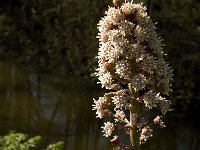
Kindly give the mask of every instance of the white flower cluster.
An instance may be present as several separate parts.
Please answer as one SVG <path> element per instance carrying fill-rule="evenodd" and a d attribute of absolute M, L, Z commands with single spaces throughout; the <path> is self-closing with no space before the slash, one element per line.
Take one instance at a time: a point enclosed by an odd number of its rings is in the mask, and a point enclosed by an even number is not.
<path fill-rule="evenodd" d="M 93 106 L 92 104 L 93 108 L 92 110 L 96 110 L 97 117 L 101 119 L 102 118 L 105 116 L 105 112 L 107 111 L 105 111 L 107 108 L 108 103 L 107 102 L 105 98 L 103 97 L 99 97 L 99 100 L 95 100 L 94 98 L 94 102 Z"/>
<path fill-rule="evenodd" d="M 171 103 L 170 101 L 165 99 L 164 97 L 160 96 L 160 93 L 157 93 L 157 94 L 151 90 L 151 91 L 148 92 L 144 94 L 144 95 L 137 99 L 138 100 L 141 102 L 141 100 L 142 100 L 147 108 L 152 109 L 153 107 L 157 107 L 164 115 L 167 111 L 170 111 L 170 107 Z"/>
<path fill-rule="evenodd" d="M 119 78 L 130 79 L 131 71 L 130 66 L 128 61 L 124 59 L 123 61 L 123 59 L 117 62 L 116 63 L 116 73 L 121 77 Z"/>
<path fill-rule="evenodd" d="M 102 127 L 103 131 L 101 132 L 104 132 L 104 136 L 108 137 L 111 136 L 112 133 L 114 129 L 114 124 L 109 122 L 105 122 L 107 123 L 104 123 L 104 127 Z"/>
<path fill-rule="evenodd" d="M 117 91 L 116 93 L 112 98 L 112 102 L 114 103 L 115 107 L 114 109 L 116 110 L 117 109 L 123 110 L 123 109 L 128 107 L 128 96 L 126 92 L 128 91 L 126 90 L 119 90 L 121 91 Z"/>
<path fill-rule="evenodd" d="M 146 77 L 142 74 L 138 74 L 136 75 L 135 75 L 133 79 L 131 81 L 132 88 L 137 92 L 140 90 L 143 90 L 145 87 L 147 83 L 147 81 Z"/>
<path fill-rule="evenodd" d="M 147 127 L 142 128 L 140 135 L 140 143 L 145 143 L 148 138 L 152 136 L 152 131 L 153 131 L 149 126 L 145 126 Z"/>
<path fill-rule="evenodd" d="M 167 94 L 171 91 L 170 87 L 172 78 L 172 70 L 164 60 L 163 55 L 164 57 L 161 40 L 155 31 L 156 27 L 152 22 L 149 16 L 147 16 L 146 9 L 142 4 L 134 4 L 131 2 L 125 2 L 122 0 L 114 0 L 115 7 L 109 7 L 104 16 L 100 21 L 98 25 L 99 34 L 98 35 L 99 41 L 98 62 L 99 66 L 96 73 L 101 85 L 107 89 L 111 89 L 112 91 L 108 99 L 108 96 L 100 97 L 99 100 L 94 100 L 93 110 L 96 110 L 97 117 L 102 118 L 106 116 L 114 117 L 115 121 L 115 125 L 122 122 L 129 123 L 124 112 L 128 109 L 130 109 L 130 101 L 137 101 L 146 108 L 151 109 L 154 107 L 158 109 L 164 114 L 170 110 L 170 101 L 161 96 Z M 148 137 L 152 136 L 151 131 L 152 131 L 148 126 L 140 130 L 142 144 Z M 106 137 L 111 136 L 114 127 L 113 123 L 108 122 L 102 127 Z M 162 124 L 162 122 L 157 118 L 154 122 Z M 139 94 L 132 95 L 132 91 Z M 145 91 L 147 88 L 148 92 Z"/>
<path fill-rule="evenodd" d="M 97 118 L 101 118 L 100 119 L 104 117 L 106 114 L 107 113 L 109 112 L 108 107 L 110 105 L 112 93 L 107 93 L 103 96 L 105 97 L 99 97 L 99 99 L 97 100 L 94 99 L 93 109 L 91 110 L 96 110 Z"/>
<path fill-rule="evenodd" d="M 163 124 L 165 123 L 162 121 L 160 116 L 156 116 L 158 117 L 154 118 L 154 124 L 156 124 L 163 128 L 163 127 L 167 127 Z"/>
<path fill-rule="evenodd" d="M 147 15 L 146 8 L 139 4 L 133 4 L 128 2 L 123 4 L 119 8 L 109 7 L 105 17 L 101 19 L 98 25 L 99 33 L 98 37 L 100 42 L 99 52 L 97 57 L 99 60 L 99 67 L 97 70 L 97 75 L 103 87 L 111 90 L 111 85 L 115 83 L 120 82 L 120 79 L 131 80 L 135 81 L 133 75 L 131 78 L 131 74 L 134 70 L 133 62 L 135 62 L 142 74 L 144 71 L 146 76 L 145 78 L 144 74 L 142 79 L 148 78 L 152 75 L 157 77 L 160 82 L 159 83 L 163 85 L 166 90 L 164 91 L 166 95 L 170 90 L 170 85 L 169 83 L 172 78 L 172 70 L 164 60 L 163 55 L 161 40 L 157 35 L 155 31 L 155 26 Z M 143 86 L 138 89 L 145 87 L 147 83 L 142 80 L 137 80 L 137 85 Z M 111 67 L 102 67 L 105 63 Z"/>
<path fill-rule="evenodd" d="M 116 112 L 114 116 L 115 117 L 115 121 L 118 122 L 125 122 L 126 121 L 126 117 L 124 112 L 120 110 L 116 110 Z"/>

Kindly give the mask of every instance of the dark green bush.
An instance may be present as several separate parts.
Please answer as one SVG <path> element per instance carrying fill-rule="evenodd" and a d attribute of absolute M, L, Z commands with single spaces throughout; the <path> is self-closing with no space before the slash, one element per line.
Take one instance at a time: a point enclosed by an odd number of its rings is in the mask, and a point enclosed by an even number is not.
<path fill-rule="evenodd" d="M 107 7 L 106 1 L 76 0 L 54 0 L 50 1 L 46 0 L 19 0 L 15 2 L 11 1 L 3 1 L 0 10 L 0 57 L 6 59 L 9 57 L 17 57 L 19 62 L 27 62 L 39 65 L 45 69 L 51 70 L 52 69 L 62 69 L 75 74 L 86 74 L 88 69 L 94 61 L 93 58 L 97 51 L 97 41 L 96 37 L 97 33 L 96 25 L 99 19 L 102 15 L 103 10 Z"/>

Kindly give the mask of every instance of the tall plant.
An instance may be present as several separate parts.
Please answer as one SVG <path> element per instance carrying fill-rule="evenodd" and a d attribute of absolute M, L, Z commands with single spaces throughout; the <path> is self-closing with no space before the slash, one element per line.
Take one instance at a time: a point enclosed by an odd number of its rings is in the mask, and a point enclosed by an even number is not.
<path fill-rule="evenodd" d="M 135 4 L 131 2 L 126 2 L 122 0 L 113 0 L 114 6 L 116 7 L 109 7 L 105 13 L 106 15 L 100 21 L 98 25 L 99 35 L 98 34 L 99 42 L 98 62 L 99 66 L 96 73 L 102 86 L 111 91 L 97 100 L 94 99 L 93 110 L 96 110 L 97 118 L 106 118 L 110 121 L 104 123 L 103 130 L 104 136 L 111 137 L 111 142 L 119 149 L 139 150 L 141 144 L 145 142 L 147 138 L 152 136 L 152 131 L 151 126 L 155 124 L 165 128 L 165 126 L 161 118 L 170 108 L 171 102 L 164 97 L 166 95 L 171 91 L 172 70 L 164 60 L 163 46 L 161 38 L 155 32 L 156 27 L 155 26 L 146 12 L 146 7 L 142 6 L 142 4 Z M 129 136 L 130 141 L 130 145 L 126 145 L 119 142 L 122 135 L 122 132 Z M 150 110 L 155 109 L 159 110 L 157 115 L 149 115 Z"/>

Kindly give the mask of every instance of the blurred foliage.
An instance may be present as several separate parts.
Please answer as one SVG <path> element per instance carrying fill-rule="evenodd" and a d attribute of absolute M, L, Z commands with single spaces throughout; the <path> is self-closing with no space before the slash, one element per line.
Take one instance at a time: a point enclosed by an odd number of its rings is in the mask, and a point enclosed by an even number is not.
<path fill-rule="evenodd" d="M 97 55 L 98 47 L 97 32 L 96 25 L 112 0 L 50 0 L 0 0 L 0 59 L 15 58 L 20 62 L 25 62 L 38 65 L 41 71 L 63 71 L 70 74 L 87 77 L 93 72 L 96 64 L 95 56 Z M 165 45 L 165 51 L 168 55 L 166 57 L 174 69 L 174 92 L 172 96 L 175 101 L 176 98 L 177 109 L 187 110 L 191 101 L 194 101 L 191 107 L 198 107 L 200 104 L 199 80 L 200 76 L 200 2 L 196 0 L 134 0 L 134 2 L 144 2 L 148 9 L 148 12 L 154 22 L 157 22 L 158 32 L 164 40 Z"/>
<path fill-rule="evenodd" d="M 28 139 L 27 135 L 20 133 L 16 133 L 12 132 L 10 133 L 9 134 L 4 136 L 5 137 L 0 137 L 0 149 L 3 150 L 12 150 L 16 149 L 21 150 L 27 150 L 31 148 L 31 147 L 35 147 L 35 146 L 41 139 L 40 135 L 33 138 Z"/>
<path fill-rule="evenodd" d="M 64 146 L 64 142 L 62 141 L 60 141 L 54 144 L 50 144 L 47 148 L 46 150 L 62 150 Z"/>
<path fill-rule="evenodd" d="M 44 70 L 59 70 L 74 74 L 80 74 L 82 75 L 87 74 L 87 67 L 89 69 L 97 52 L 98 41 L 96 39 L 97 32 L 96 25 L 99 19 L 103 14 L 104 11 L 107 7 L 106 1 L 96 0 L 95 1 L 91 0 L 40 0 L 1 0 L 0 16 L 0 55 L 1 59 L 9 57 L 17 57 L 19 62 L 26 62 L 39 65 Z"/>
<path fill-rule="evenodd" d="M 21 133 L 10 132 L 9 134 L 2 137 L 0 137 L 0 150 L 27 150 L 35 148 L 37 148 L 37 143 L 38 145 L 41 140 L 41 138 L 40 136 L 36 136 L 32 138 L 27 138 L 29 137 L 25 134 Z M 64 145 L 65 144 L 61 141 L 58 142 L 54 144 L 49 144 L 51 145 L 47 146 L 46 150 L 59 150 L 63 149 Z"/>

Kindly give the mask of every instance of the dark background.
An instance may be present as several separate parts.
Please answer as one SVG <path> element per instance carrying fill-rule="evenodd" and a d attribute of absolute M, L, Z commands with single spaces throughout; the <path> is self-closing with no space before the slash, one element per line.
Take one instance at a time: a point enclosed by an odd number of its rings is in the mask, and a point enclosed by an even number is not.
<path fill-rule="evenodd" d="M 105 0 L 18 0 L 0 0 L 0 58 L 1 62 L 11 62 L 17 64 L 28 64 L 33 66 L 37 72 L 44 73 L 59 73 L 74 76 L 82 82 L 90 82 L 96 84 L 96 79 L 92 76 L 95 71 L 97 64 L 96 56 L 98 51 L 98 40 L 96 37 L 98 33 L 96 26 L 98 22 L 103 15 L 108 5 L 112 5 L 111 1 Z M 173 114 L 183 119 L 190 119 L 194 121 L 195 126 L 199 128 L 200 114 L 199 116 L 200 98 L 200 11 L 200 2 L 196 0 L 143 0 L 145 1 L 135 0 L 135 2 L 142 2 L 148 7 L 148 13 L 153 21 L 157 23 L 157 33 L 164 39 L 163 43 L 165 43 L 164 52 L 168 54 L 165 59 L 174 70 L 173 92 L 170 97 L 173 101 Z"/>

